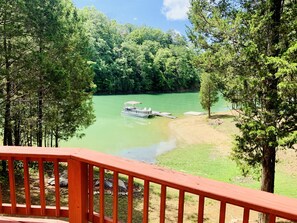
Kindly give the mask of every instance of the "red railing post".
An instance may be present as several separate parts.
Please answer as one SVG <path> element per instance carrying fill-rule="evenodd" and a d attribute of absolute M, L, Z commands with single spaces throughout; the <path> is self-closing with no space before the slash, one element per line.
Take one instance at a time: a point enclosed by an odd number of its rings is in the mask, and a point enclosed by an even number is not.
<path fill-rule="evenodd" d="M 128 217 L 126 218 L 128 218 L 127 222 L 130 223 L 132 223 L 133 219 L 133 188 L 134 190 L 133 185 L 133 180 L 134 182 L 133 176 L 129 176 L 128 181 L 128 213 L 127 211 Z"/>
<path fill-rule="evenodd" d="M 249 208 L 244 208 L 243 221 L 243 223 L 248 223 L 249 222 L 249 218 L 250 210 Z"/>
<path fill-rule="evenodd" d="M 143 202 L 144 203 L 143 212 L 143 223 L 147 223 L 149 219 L 149 193 L 150 191 L 149 182 L 150 181 L 146 180 L 144 182 Z"/>
<path fill-rule="evenodd" d="M 44 173 L 44 167 L 42 158 L 41 157 L 38 161 L 39 178 L 40 197 L 41 211 L 41 215 L 44 216 L 47 214 L 45 212 L 46 208 L 46 197 L 45 190 Z"/>
<path fill-rule="evenodd" d="M 10 157 L 9 158 L 8 160 L 9 176 L 10 194 L 11 210 L 11 214 L 16 214 L 16 189 L 15 182 L 14 165 L 14 159 Z"/>
<path fill-rule="evenodd" d="M 30 187 L 30 181 L 28 162 L 27 158 L 24 158 L 23 165 L 24 163 L 24 184 L 25 190 L 26 206 L 26 214 L 29 215 L 30 215 L 31 211 L 31 204 Z"/>
<path fill-rule="evenodd" d="M 88 223 L 88 183 L 87 164 L 73 159 L 68 159 L 68 181 L 69 203 L 69 223 Z"/>
<path fill-rule="evenodd" d="M 171 188 L 179 191 L 178 206 L 178 222 L 182 222 L 187 216 L 184 216 L 185 194 L 187 193 L 199 196 L 198 213 L 197 223 L 203 223 L 206 216 L 204 216 L 205 209 L 208 205 L 208 199 L 220 202 L 219 223 L 226 223 L 227 209 L 230 205 L 240 207 L 243 211 L 241 219 L 243 223 L 247 223 L 254 220 L 254 216 L 250 216 L 252 211 L 269 215 L 269 223 L 275 223 L 277 218 L 280 218 L 297 222 L 297 200 L 277 195 L 249 189 L 237 186 L 173 171 L 140 162 L 118 158 L 113 156 L 80 149 L 69 149 L 33 148 L 0 147 L 0 160 L 8 161 L 9 185 L 5 185 L 5 191 L 0 182 L 0 214 L 17 215 L 59 217 L 69 218 L 69 223 L 82 223 L 93 222 L 107 223 L 116 222 L 118 218 L 117 211 L 119 205 L 118 200 L 118 176 L 128 176 L 128 207 L 127 222 L 132 223 L 133 219 L 133 207 L 134 179 L 143 180 L 143 223 L 149 222 L 150 200 L 155 196 L 150 196 L 153 191 L 149 184 L 155 184 L 161 187 L 160 200 L 160 222 L 166 222 L 166 213 L 167 188 Z M 46 199 L 43 164 L 45 162 L 54 162 L 56 204 L 52 206 L 46 206 Z M 39 166 L 40 190 L 40 205 L 31 205 L 30 178 L 28 162 L 37 162 Z M 114 172 L 114 188 L 113 215 L 105 216 L 105 190 L 104 186 L 105 170 Z M 16 199 L 16 188 L 14 164 L 15 160 L 23 160 L 24 166 L 24 186 L 26 202 L 17 204 Z M 68 207 L 61 207 L 60 201 L 59 171 L 59 162 L 68 164 Z M 94 204 L 93 194 L 94 172 L 99 169 L 100 190 L 99 202 Z M 141 192 L 137 186 L 135 192 Z M 4 201 L 2 196 L 7 193 Z M 167 214 L 171 214 L 169 208 Z"/>
<path fill-rule="evenodd" d="M 198 210 L 198 223 L 203 223 L 204 219 L 204 211 L 205 197 L 203 195 L 199 195 L 199 199 Z"/>

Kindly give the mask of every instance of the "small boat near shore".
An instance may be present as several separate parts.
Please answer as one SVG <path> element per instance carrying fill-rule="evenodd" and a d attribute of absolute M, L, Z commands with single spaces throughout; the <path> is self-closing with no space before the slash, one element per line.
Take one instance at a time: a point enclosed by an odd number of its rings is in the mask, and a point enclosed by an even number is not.
<path fill-rule="evenodd" d="M 152 111 L 153 115 L 156 116 L 164 117 L 172 119 L 176 119 L 176 117 L 171 114 L 172 113 L 166 112 Z"/>
<path fill-rule="evenodd" d="M 124 108 L 123 106 L 122 114 L 138 117 L 145 118 L 150 118 L 154 116 L 151 108 L 141 108 L 137 106 L 140 104 L 141 104 L 141 102 L 135 101 L 128 101 L 124 103 Z"/>

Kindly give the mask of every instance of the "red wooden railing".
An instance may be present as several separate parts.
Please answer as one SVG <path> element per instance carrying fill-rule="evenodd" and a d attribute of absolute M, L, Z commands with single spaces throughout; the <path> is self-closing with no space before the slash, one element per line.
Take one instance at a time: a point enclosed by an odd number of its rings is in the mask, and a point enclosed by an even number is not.
<path fill-rule="evenodd" d="M 217 222 L 221 223 L 226 222 L 227 210 L 227 205 L 234 205 L 242 208 L 242 218 L 240 222 L 247 223 L 251 221 L 251 212 L 267 213 L 270 217 L 270 223 L 276 222 L 278 218 L 297 221 L 297 200 L 237 186 L 181 173 L 139 162 L 120 158 L 92 151 L 81 149 L 16 147 L 0 147 L 0 160 L 5 160 L 8 164 L 9 186 L 2 185 L 0 196 L 0 213 L 11 215 L 40 216 L 63 218 L 68 218 L 71 223 L 98 222 L 119 222 L 118 209 L 119 211 L 118 179 L 124 175 L 127 176 L 128 191 L 127 204 L 127 222 L 132 222 L 134 210 L 133 203 L 134 198 L 133 191 L 135 179 L 143 181 L 143 197 L 142 222 L 149 222 L 150 216 L 149 212 L 150 206 L 150 184 L 156 184 L 160 186 L 160 201 L 159 222 L 165 222 L 166 216 L 166 205 L 168 188 L 172 188 L 178 191 L 177 217 L 176 222 L 184 222 L 185 194 L 192 194 L 197 197 L 198 202 L 196 223 L 203 223 L 206 203 L 205 199 L 212 199 L 219 202 L 218 218 Z M 68 170 L 68 207 L 61 207 L 61 189 L 58 183 L 55 184 L 55 205 L 48 206 L 46 200 L 44 162 L 53 162 L 55 182 L 59 182 L 59 164 L 64 163 Z M 39 205 L 31 204 L 31 190 L 29 164 L 33 161 L 38 163 L 40 198 Z M 104 182 L 106 170 L 113 177 L 113 196 L 111 216 L 106 216 L 106 208 Z M 23 170 L 25 204 L 17 203 L 15 171 L 15 161 L 20 161 L 18 167 Z M 99 169 L 99 195 L 94 195 L 94 178 L 96 169 Z M 10 202 L 4 203 L 3 196 L 9 190 Z M 98 203 L 94 202 L 95 196 L 99 196 Z"/>

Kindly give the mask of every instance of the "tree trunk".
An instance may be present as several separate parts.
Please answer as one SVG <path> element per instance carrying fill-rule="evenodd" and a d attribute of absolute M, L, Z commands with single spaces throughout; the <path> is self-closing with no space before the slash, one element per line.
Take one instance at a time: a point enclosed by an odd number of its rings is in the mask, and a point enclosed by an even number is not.
<path fill-rule="evenodd" d="M 9 57 L 10 51 L 6 33 L 5 28 L 6 30 L 6 24 L 4 19 L 4 26 L 3 24 L 4 30 L 3 44 L 4 50 L 5 60 L 5 64 L 6 84 L 6 91 L 5 106 L 4 125 L 4 130 L 3 145 L 12 145 L 12 135 L 11 116 L 11 99 L 12 87 L 10 73 L 10 66 Z"/>
<path fill-rule="evenodd" d="M 268 128 L 268 126 L 272 126 L 277 130 L 277 124 L 275 119 L 275 115 L 278 114 L 278 78 L 276 77 L 277 69 L 273 65 L 269 65 L 268 68 L 270 74 L 265 78 L 265 88 L 266 95 L 264 95 L 264 105 L 266 114 L 265 115 L 265 124 Z M 262 170 L 262 181 L 261 190 L 273 193 L 274 191 L 275 159 L 276 155 L 277 139 L 276 135 L 267 136 L 267 144 L 263 147 Z M 267 44 L 267 56 L 279 56 L 279 51 L 278 47 L 279 39 L 279 27 L 281 19 L 282 0 L 271 0 L 270 12 L 272 13 L 271 23 L 269 29 L 269 40 Z"/>
<path fill-rule="evenodd" d="M 47 129 L 45 125 L 44 136 L 44 146 L 47 147 Z"/>
<path fill-rule="evenodd" d="M 207 104 L 208 112 L 208 118 L 212 117 L 211 116 L 211 95 L 212 91 L 211 93 L 211 87 L 209 85 L 211 83 L 208 83 L 208 105 Z"/>
<path fill-rule="evenodd" d="M 43 130 L 43 91 L 43 74 L 44 76 L 42 64 L 43 64 L 43 59 L 42 55 L 43 51 L 43 47 L 42 38 L 40 38 L 39 41 L 39 47 L 40 65 L 39 80 L 38 95 L 38 99 L 37 124 L 37 145 L 38 147 L 42 147 L 43 134 L 42 130 Z"/>
<path fill-rule="evenodd" d="M 20 146 L 21 144 L 21 135 L 20 124 L 21 120 L 20 122 L 20 117 L 18 116 L 15 117 L 14 133 L 14 145 L 16 146 Z"/>
<path fill-rule="evenodd" d="M 9 145 L 13 145 L 12 134 L 11 116 L 11 85 L 10 80 L 7 80 L 6 89 L 5 109 L 4 124 L 4 131 L 3 144 L 4 146 Z"/>
<path fill-rule="evenodd" d="M 266 113 L 265 122 L 265 126 L 272 126 L 277 130 L 277 124 L 274 115 L 278 113 L 278 78 L 276 77 L 277 69 L 273 65 L 269 65 L 268 68 L 270 74 L 265 79 L 265 92 L 266 92 L 264 105 Z M 276 155 L 277 139 L 276 135 L 267 136 L 267 144 L 263 147 L 262 170 L 262 181 L 261 190 L 273 193 L 274 191 L 275 167 Z M 271 0 L 270 12 L 272 13 L 272 16 L 269 33 L 269 40 L 267 46 L 267 56 L 278 56 L 279 52 L 278 48 L 279 38 L 279 29 L 281 14 L 282 0 Z"/>
<path fill-rule="evenodd" d="M 38 96 L 38 117 L 37 126 L 38 124 L 37 129 L 37 145 L 38 147 L 42 147 L 43 131 L 42 133 L 43 125 L 42 126 L 43 118 L 43 94 L 42 89 L 39 89 Z"/>
<path fill-rule="evenodd" d="M 262 191 L 271 192 L 269 193 L 274 193 L 275 172 L 276 150 L 274 147 L 272 147 L 266 146 L 263 150 L 262 169 L 261 188 Z M 261 214 L 260 213 L 259 218 L 260 223 L 268 223 L 269 221 L 269 215 L 265 214 Z"/>
<path fill-rule="evenodd" d="M 50 147 L 53 147 L 53 131 L 51 129 L 50 134 Z"/>
<path fill-rule="evenodd" d="M 59 144 L 58 146 L 59 142 L 59 132 L 58 128 L 56 128 L 55 135 L 55 147 L 58 148 Z"/>
<path fill-rule="evenodd" d="M 3 44 L 5 57 L 5 61 L 6 81 L 6 92 L 5 105 L 4 126 L 3 145 L 11 145 L 13 144 L 12 140 L 12 136 L 11 115 L 11 88 L 10 71 L 9 54 L 9 50 L 6 33 L 6 18 L 4 18 L 4 22 L 3 27 L 4 27 Z M 7 171 L 6 165 L 6 161 L 2 161 L 2 172 L 3 176 Z M 6 16 L 6 13 L 4 13 L 4 16 Z"/>
<path fill-rule="evenodd" d="M 276 156 L 277 138 L 276 136 L 267 136 L 267 144 L 263 148 L 262 169 L 261 190 L 267 192 L 274 193 L 275 169 Z M 265 84 L 266 88 L 265 90 L 267 93 L 265 99 L 265 109 L 267 113 L 265 123 L 266 126 L 273 126 L 276 130 L 277 126 L 275 116 L 269 114 L 278 114 L 278 92 L 277 94 L 278 86 L 278 78 L 276 77 L 277 69 L 273 65 L 269 65 L 268 67 L 270 75 L 266 77 Z M 269 28 L 269 40 L 267 46 L 267 56 L 273 56 L 271 57 L 279 56 L 279 51 L 278 47 L 280 35 L 279 37 L 280 32 L 279 28 L 281 20 L 282 0 L 271 0 L 270 9 L 269 9 L 272 14 L 270 27 Z M 265 214 L 261 214 L 259 219 L 261 223 L 269 223 L 269 215 Z"/>
<path fill-rule="evenodd" d="M 263 150 L 262 168 L 262 169 L 261 190 L 264 191 L 274 193 L 274 189 L 275 171 L 276 151 L 276 149 L 272 147 L 266 146 Z"/>
<path fill-rule="evenodd" d="M 33 128 L 33 127 L 30 123 L 30 128 L 29 126 L 30 131 L 28 137 L 28 146 L 32 146 L 33 144 L 33 134 L 32 136 Z"/>

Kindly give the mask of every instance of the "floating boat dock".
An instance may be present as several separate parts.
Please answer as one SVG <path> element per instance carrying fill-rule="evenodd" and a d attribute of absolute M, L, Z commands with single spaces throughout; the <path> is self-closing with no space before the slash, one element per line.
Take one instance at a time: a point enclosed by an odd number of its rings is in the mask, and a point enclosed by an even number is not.
<path fill-rule="evenodd" d="M 157 116 L 169 118 L 174 119 L 178 117 L 172 116 L 172 114 L 168 112 L 166 112 L 152 111 L 153 116 Z"/>

